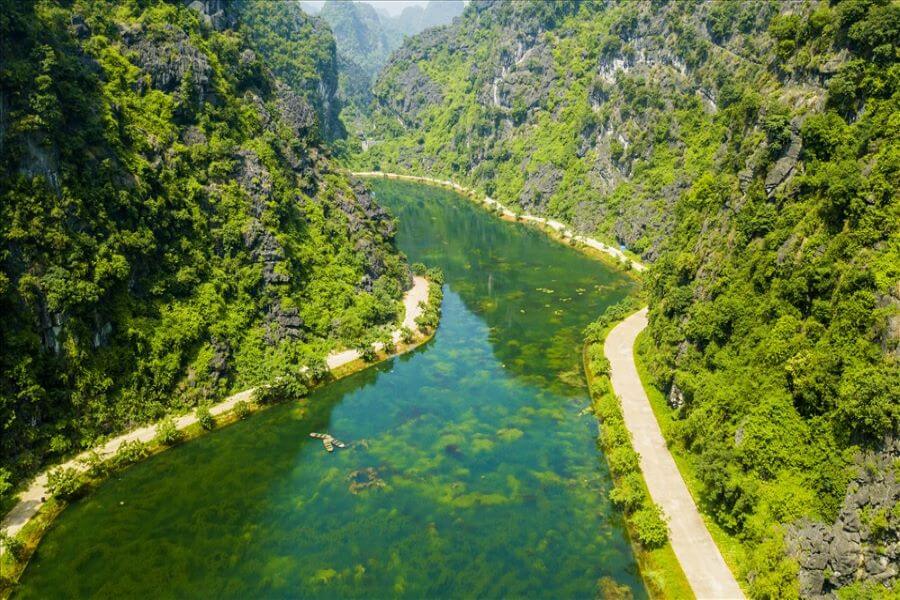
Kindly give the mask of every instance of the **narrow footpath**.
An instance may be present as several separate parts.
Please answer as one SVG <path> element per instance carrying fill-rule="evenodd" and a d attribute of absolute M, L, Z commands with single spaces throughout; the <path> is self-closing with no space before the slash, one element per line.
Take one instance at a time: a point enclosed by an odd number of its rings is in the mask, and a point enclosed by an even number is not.
<path fill-rule="evenodd" d="M 51 467 L 37 476 L 28 488 L 19 495 L 18 502 L 0 523 L 0 531 L 14 537 L 41 508 L 49 494 L 47 490 L 48 473 L 59 468 L 73 468 L 80 472 L 86 468 L 81 461 L 90 454 L 89 450 L 62 464 Z M 415 331 L 418 327 L 415 321 L 421 314 L 423 309 L 420 303 L 428 303 L 428 282 L 424 277 L 415 276 L 413 282 L 413 287 L 405 293 L 404 300 L 405 315 L 401 325 Z M 94 449 L 103 460 L 113 457 L 123 443 L 136 441 L 145 443 L 153 441 L 157 434 L 156 424 L 151 424 L 119 436 Z M 214 416 L 222 415 L 232 410 L 238 401 L 250 402 L 256 389 L 255 387 L 235 394 L 210 408 L 210 413 Z M 330 354 L 325 361 L 331 371 L 361 358 L 360 352 L 356 348 Z M 198 422 L 196 415 L 193 411 L 174 420 L 178 430 L 182 430 Z M 395 343 L 399 342 L 402 334 L 399 329 L 391 333 Z M 380 342 L 373 345 L 380 352 L 383 346 Z M 6 549 L 0 548 L 0 556 Z"/>
<path fill-rule="evenodd" d="M 696 596 L 701 599 L 736 599 L 745 597 L 707 529 L 670 453 L 638 374 L 634 359 L 634 345 L 637 335 L 647 327 L 647 308 L 628 317 L 610 332 L 605 341 L 604 352 L 611 365 L 611 381 L 614 391 L 620 397 L 625 424 L 632 435 L 634 449 L 640 454 L 640 465 L 653 501 L 661 506 L 668 520 L 672 547 Z"/>

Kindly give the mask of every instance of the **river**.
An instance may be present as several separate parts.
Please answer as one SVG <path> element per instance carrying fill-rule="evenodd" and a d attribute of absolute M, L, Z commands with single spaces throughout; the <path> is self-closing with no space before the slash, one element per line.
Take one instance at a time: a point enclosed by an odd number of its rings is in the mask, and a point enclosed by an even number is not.
<path fill-rule="evenodd" d="M 624 529 L 623 518 L 608 501 L 611 479 L 596 440 L 594 416 L 582 412 L 589 402 L 580 365 L 581 330 L 608 306 L 632 291 L 629 279 L 526 226 L 500 221 L 453 192 L 406 182 L 380 180 L 370 182 L 379 201 L 399 218 L 398 244 L 411 261 L 442 267 L 446 278 L 442 321 L 434 339 L 421 348 L 315 391 L 305 404 L 280 405 L 128 469 L 64 511 L 42 541 L 22 580 L 19 597 L 237 597 L 595 597 L 599 584 L 629 587 L 637 599 L 646 596 Z M 310 431 L 328 431 L 352 447 L 327 454 Z"/>

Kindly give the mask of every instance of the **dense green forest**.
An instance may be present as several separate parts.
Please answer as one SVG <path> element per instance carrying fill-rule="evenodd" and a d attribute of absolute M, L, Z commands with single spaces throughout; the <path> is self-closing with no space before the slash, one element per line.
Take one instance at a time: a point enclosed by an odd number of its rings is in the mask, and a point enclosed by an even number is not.
<path fill-rule="evenodd" d="M 410 275 L 406 264 L 393 245 L 394 223 L 363 189 L 334 168 L 322 141 L 332 135 L 323 83 L 334 79 L 334 41 L 293 4 L 194 2 L 76 0 L 72 2 L 0 2 L 0 311 L 0 492 L 51 460 L 90 446 L 104 436 L 293 370 L 339 345 L 351 347 L 372 328 L 395 322 Z"/>
<path fill-rule="evenodd" d="M 375 87 L 374 119 L 385 139 L 355 160 L 358 167 L 451 178 L 526 211 L 567 220 L 579 230 L 628 248 L 652 263 L 645 285 L 650 305 L 649 367 L 657 384 L 668 393 L 677 418 L 672 442 L 687 450 L 698 470 L 703 505 L 719 526 L 744 544 L 739 573 L 755 597 L 781 597 L 857 589 L 867 577 L 896 578 L 897 551 L 900 524 L 894 482 L 883 502 L 869 502 L 870 480 L 895 482 L 900 389 L 900 98 L 900 4 L 883 0 L 846 0 L 831 2 L 474 2 L 454 25 L 409 39 L 385 67 Z M 831 566 L 851 556 L 845 569 L 826 568 L 809 554 L 823 552 Z M 821 528 L 837 520 L 837 533 L 831 543 Z"/>

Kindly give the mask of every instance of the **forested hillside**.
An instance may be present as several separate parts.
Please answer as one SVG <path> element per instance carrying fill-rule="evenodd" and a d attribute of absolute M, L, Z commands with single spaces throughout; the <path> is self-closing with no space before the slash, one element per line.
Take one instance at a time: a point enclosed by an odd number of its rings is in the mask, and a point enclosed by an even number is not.
<path fill-rule="evenodd" d="M 703 504 L 719 525 L 743 544 L 739 574 L 755 597 L 784 597 L 867 590 L 876 595 L 897 578 L 900 544 L 897 428 L 900 415 L 900 121 L 900 5 L 886 0 L 847 0 L 836 2 L 473 2 L 455 24 L 411 38 L 393 56 L 376 83 L 374 119 L 384 140 L 355 161 L 359 167 L 451 178 L 528 212 L 564 219 L 580 230 L 626 247 L 652 263 L 646 286 L 650 306 L 650 370 L 677 413 L 674 442 L 690 454 L 701 479 Z"/>
<path fill-rule="evenodd" d="M 371 126 L 368 121 L 372 97 L 372 87 L 381 68 L 386 64 L 391 53 L 401 46 L 405 37 L 418 33 L 427 28 L 450 23 L 452 19 L 462 13 L 463 3 L 458 0 L 433 0 L 422 6 L 407 6 L 399 15 L 393 16 L 364 2 L 327 0 L 316 15 L 330 26 L 336 42 L 339 65 L 340 94 L 343 105 L 342 117 L 352 133 L 366 137 L 370 136 Z M 283 4 L 279 10 L 296 10 L 296 6 Z"/>
<path fill-rule="evenodd" d="M 364 190 L 335 170 L 320 140 L 330 132 L 322 87 L 333 81 L 334 41 L 300 12 L 276 11 L 263 33 L 255 22 L 263 8 L 255 3 L 193 2 L 75 0 L 71 3 L 0 1 L 0 268 L 0 492 L 49 460 L 91 445 L 102 436 L 272 378 L 323 357 L 334 345 L 353 344 L 371 327 L 395 321 L 409 276 L 407 266 L 393 245 L 394 224 Z"/>

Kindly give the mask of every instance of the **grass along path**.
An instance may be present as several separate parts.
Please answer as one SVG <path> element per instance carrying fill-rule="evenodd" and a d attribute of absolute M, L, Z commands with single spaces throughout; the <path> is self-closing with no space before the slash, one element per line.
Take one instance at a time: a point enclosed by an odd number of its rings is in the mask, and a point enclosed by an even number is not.
<path fill-rule="evenodd" d="M 16 536 L 41 509 L 50 495 L 48 491 L 48 474 L 60 468 L 66 469 L 70 468 L 82 473 L 88 467 L 83 461 L 95 451 L 103 461 L 113 457 L 123 443 L 137 442 L 150 443 L 157 437 L 157 424 L 151 424 L 113 438 L 100 446 L 82 453 L 67 462 L 44 469 L 19 496 L 17 502 L 0 524 L 0 531 L 12 537 Z M 423 305 L 427 304 L 429 282 L 423 277 L 415 276 L 412 288 L 404 296 L 405 315 L 402 326 L 417 331 L 416 319 L 423 313 Z M 251 388 L 232 395 L 209 409 L 210 415 L 219 416 L 231 412 L 239 401 L 249 402 L 257 388 Z M 329 370 L 333 371 L 360 359 L 361 354 L 356 348 L 330 354 L 326 360 Z M 197 414 L 193 411 L 174 420 L 177 430 L 182 431 L 198 423 Z M 392 337 L 395 343 L 400 341 L 402 334 L 399 328 L 393 332 Z M 384 345 L 379 342 L 373 345 L 376 351 L 382 351 Z M 0 557 L 5 552 L 5 548 L 0 548 Z"/>
<path fill-rule="evenodd" d="M 647 326 L 647 309 L 644 308 L 625 319 L 609 332 L 604 345 L 604 352 L 611 365 L 611 381 L 614 391 L 620 398 L 624 421 L 632 436 L 633 445 L 640 457 L 640 467 L 653 501 L 661 506 L 669 522 L 670 543 L 697 598 L 744 598 L 743 593 L 708 530 L 668 449 L 636 368 L 633 349 L 637 336 Z"/>
<path fill-rule="evenodd" d="M 503 217 L 546 226 L 557 232 L 564 238 L 568 238 L 631 265 L 631 268 L 638 272 L 646 271 L 646 266 L 638 260 L 630 257 L 620 250 L 589 237 L 578 234 L 574 234 L 568 226 L 559 221 L 527 214 L 519 214 L 511 210 L 501 203 L 485 195 L 482 202 L 488 207 L 499 211 Z M 448 188 L 471 198 L 477 198 L 478 194 L 473 190 L 451 181 L 421 176 L 407 175 L 376 171 L 350 172 L 354 176 L 364 178 L 381 178 L 411 181 Z"/>

